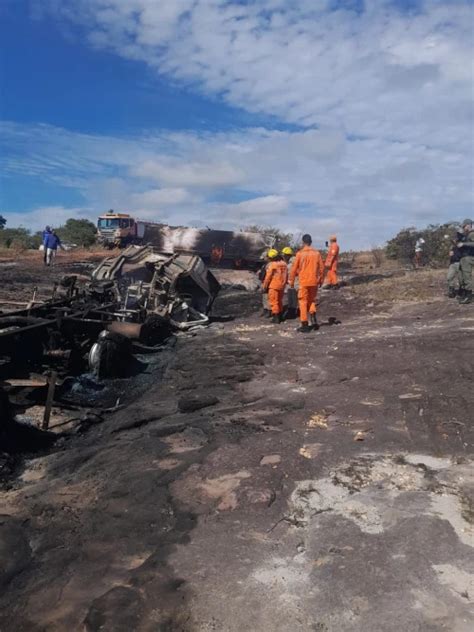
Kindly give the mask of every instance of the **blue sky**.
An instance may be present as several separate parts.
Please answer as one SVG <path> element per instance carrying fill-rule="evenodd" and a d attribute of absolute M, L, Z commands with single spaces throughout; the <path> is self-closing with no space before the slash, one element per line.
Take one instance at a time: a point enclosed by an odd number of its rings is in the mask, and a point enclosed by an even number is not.
<path fill-rule="evenodd" d="M 473 3 L 469 0 L 343 0 L 254 0 L 247 2 L 212 0 L 7 0 L 0 3 L 0 211 L 11 226 L 21 224 L 35 229 L 46 223 L 59 224 L 71 216 L 92 218 L 109 207 L 130 211 L 144 218 L 219 227 L 241 227 L 251 223 L 275 224 L 293 232 L 311 231 L 323 241 L 329 232 L 338 231 L 345 247 L 365 247 L 381 243 L 401 227 L 455 219 L 471 212 L 473 195 L 472 46 Z"/>

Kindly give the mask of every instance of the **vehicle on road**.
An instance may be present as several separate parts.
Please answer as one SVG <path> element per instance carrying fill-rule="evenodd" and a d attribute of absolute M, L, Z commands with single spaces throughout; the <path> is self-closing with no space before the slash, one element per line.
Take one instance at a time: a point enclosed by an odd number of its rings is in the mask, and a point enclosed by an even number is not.
<path fill-rule="evenodd" d="M 230 231 L 184 227 L 175 227 L 160 223 L 139 220 L 127 213 L 118 213 L 110 211 L 98 217 L 97 233 L 99 243 L 108 248 L 123 248 L 129 245 L 151 245 L 163 254 L 187 254 L 200 256 L 208 265 L 241 268 L 256 268 L 262 263 L 265 253 L 273 244 L 275 240 L 273 236 L 256 232 Z"/>

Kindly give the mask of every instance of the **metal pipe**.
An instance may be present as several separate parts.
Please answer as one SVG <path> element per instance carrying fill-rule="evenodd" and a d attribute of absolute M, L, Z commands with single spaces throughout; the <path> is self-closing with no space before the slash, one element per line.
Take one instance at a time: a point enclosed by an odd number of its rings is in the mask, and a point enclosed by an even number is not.
<path fill-rule="evenodd" d="M 32 316 L 33 318 L 35 312 L 43 312 L 46 307 L 48 310 L 63 306 L 64 305 L 69 302 L 69 299 L 61 299 L 61 300 L 49 303 L 48 301 L 42 302 L 40 303 L 38 300 L 38 304 L 36 307 L 32 307 L 29 311 L 27 308 L 13 311 L 9 312 L 8 316 Z"/>
<path fill-rule="evenodd" d="M 0 338 L 4 338 L 23 334 L 37 329 L 58 326 L 58 322 L 56 317 L 48 319 L 30 316 L 9 316 L 0 316 L 0 326 L 3 324 L 9 325 L 11 323 L 12 325 L 19 324 L 26 324 L 18 329 L 11 331 L 0 332 Z M 72 319 L 77 319 L 84 320 L 79 317 L 88 312 L 93 312 L 93 309 L 84 309 L 80 311 L 63 317 L 62 321 L 66 322 Z M 112 307 L 115 303 L 101 307 Z"/>
<path fill-rule="evenodd" d="M 44 304 L 44 301 L 29 301 L 31 302 L 20 301 L 6 300 L 2 299 L 1 301 L 0 299 L 0 304 L 14 305 L 17 306 L 25 306 L 25 307 L 31 304 L 32 302 L 37 305 Z"/>
<path fill-rule="evenodd" d="M 104 329 L 108 331 L 120 334 L 132 340 L 138 340 L 140 337 L 142 323 L 135 323 L 119 321 L 108 321 L 102 320 L 75 318 L 77 319 L 67 318 L 65 320 L 65 324 L 69 323 L 74 325 L 77 328 L 76 331 L 81 327 L 81 325 L 89 328 L 89 330 L 96 328 L 96 332 L 98 333 Z"/>

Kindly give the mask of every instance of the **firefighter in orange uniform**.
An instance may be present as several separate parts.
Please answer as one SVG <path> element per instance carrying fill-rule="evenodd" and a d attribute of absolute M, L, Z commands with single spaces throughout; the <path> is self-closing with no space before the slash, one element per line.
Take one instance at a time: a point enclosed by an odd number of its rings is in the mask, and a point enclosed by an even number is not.
<path fill-rule="evenodd" d="M 330 244 L 325 263 L 325 273 L 326 271 L 325 282 L 329 287 L 334 289 L 338 287 L 339 280 L 337 275 L 339 252 L 339 246 L 337 243 L 337 238 L 334 234 L 330 238 Z"/>
<path fill-rule="evenodd" d="M 284 292 L 288 279 L 288 268 L 286 263 L 284 262 L 276 249 L 270 249 L 267 255 L 270 261 L 266 269 L 266 274 L 263 283 L 263 291 L 268 293 L 268 298 L 274 323 L 280 323 L 282 319 L 283 305 L 283 298 Z"/>
<path fill-rule="evenodd" d="M 317 307 L 316 304 L 317 290 L 322 284 L 324 276 L 324 264 L 321 255 L 318 251 L 311 247 L 312 239 L 310 235 L 306 234 L 302 237 L 303 246 L 296 255 L 294 263 L 291 270 L 289 282 L 291 287 L 294 287 L 297 276 L 299 280 L 298 300 L 299 304 L 301 325 L 299 331 L 306 333 L 318 328 L 316 316 Z"/>

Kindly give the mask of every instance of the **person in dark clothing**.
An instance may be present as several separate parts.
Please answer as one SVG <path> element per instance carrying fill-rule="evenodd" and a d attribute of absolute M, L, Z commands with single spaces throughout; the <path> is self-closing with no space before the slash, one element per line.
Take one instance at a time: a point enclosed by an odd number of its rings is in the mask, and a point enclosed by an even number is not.
<path fill-rule="evenodd" d="M 44 246 L 46 250 L 46 265 L 49 266 L 52 264 L 56 255 L 58 247 L 63 249 L 61 241 L 53 229 L 45 238 Z"/>
<path fill-rule="evenodd" d="M 51 234 L 51 230 L 50 226 L 46 226 L 42 234 L 43 257 L 44 264 L 46 265 L 47 263 L 47 248 L 45 244 L 47 237 Z"/>
<path fill-rule="evenodd" d="M 458 294 L 461 295 L 463 290 L 462 276 L 460 268 L 461 254 L 461 249 L 456 245 L 463 238 L 463 234 L 457 231 L 455 239 L 452 240 L 452 247 L 449 253 L 450 259 L 450 263 L 447 274 L 448 294 L 448 298 L 455 298 Z"/>
<path fill-rule="evenodd" d="M 472 295 L 473 285 L 472 276 L 474 268 L 474 228 L 472 219 L 465 219 L 462 224 L 463 231 L 462 234 L 462 238 L 457 245 L 461 252 L 460 268 L 462 277 L 463 289 L 463 296 L 459 297 L 460 304 L 472 304 Z"/>

